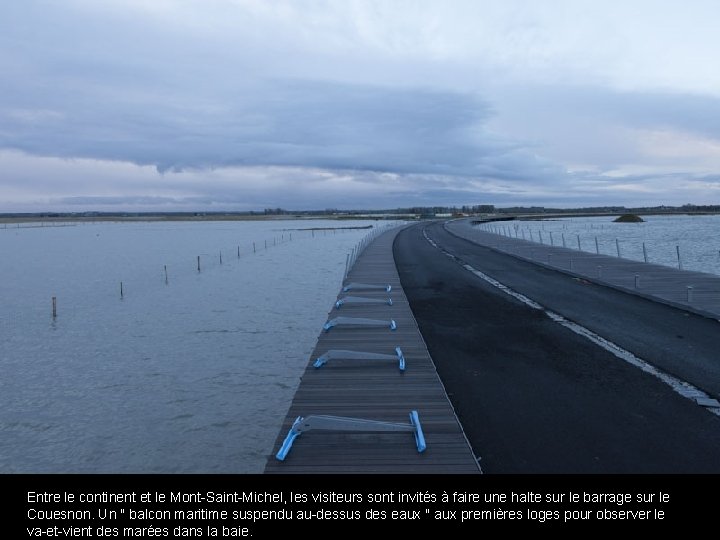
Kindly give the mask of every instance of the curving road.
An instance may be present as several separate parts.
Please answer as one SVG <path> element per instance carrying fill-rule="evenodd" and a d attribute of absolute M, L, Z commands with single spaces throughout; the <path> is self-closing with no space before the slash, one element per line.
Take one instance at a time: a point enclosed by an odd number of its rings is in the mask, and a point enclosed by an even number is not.
<path fill-rule="evenodd" d="M 402 285 L 429 350 L 474 451 L 485 473 L 720 473 L 720 416 L 675 391 L 671 385 L 635 366 L 548 316 L 548 310 L 582 326 L 677 380 L 689 382 L 713 399 L 720 395 L 720 324 L 714 320 L 593 284 L 492 251 L 450 234 L 439 222 L 418 224 L 400 232 L 395 241 L 394 254 Z M 541 305 L 544 309 L 535 309 L 467 270 L 466 264 Z"/>

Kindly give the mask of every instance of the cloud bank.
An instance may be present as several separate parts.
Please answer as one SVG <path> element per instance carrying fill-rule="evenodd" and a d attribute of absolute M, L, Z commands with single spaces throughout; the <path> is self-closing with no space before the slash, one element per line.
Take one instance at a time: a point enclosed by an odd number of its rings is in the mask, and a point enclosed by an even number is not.
<path fill-rule="evenodd" d="M 720 202 L 720 76 L 711 66 L 718 39 L 707 20 L 720 12 L 713 2 L 668 3 L 664 12 L 645 2 L 609 2 L 580 9 L 577 2 L 551 1 L 542 10 L 533 2 L 514 1 L 480 8 L 476 2 L 455 1 L 444 7 L 435 2 L 260 2 L 224 0 L 146 3 L 127 1 L 49 3 L 30 0 L 0 6 L 0 211 L 127 209 L 246 210 L 266 207 L 311 208 L 387 208 L 399 206 L 471 204 L 573 206 L 608 204 L 646 205 Z"/>

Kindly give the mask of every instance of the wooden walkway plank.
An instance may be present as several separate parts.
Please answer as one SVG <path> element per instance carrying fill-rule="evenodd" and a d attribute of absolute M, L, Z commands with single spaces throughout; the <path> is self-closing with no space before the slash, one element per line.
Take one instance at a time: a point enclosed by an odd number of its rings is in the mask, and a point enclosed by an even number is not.
<path fill-rule="evenodd" d="M 377 303 L 349 303 L 337 309 L 334 304 L 328 314 L 328 320 L 341 317 L 393 320 L 397 323 L 397 330 L 383 327 L 335 327 L 321 332 L 283 424 L 265 468 L 265 473 L 333 474 L 473 474 L 481 472 L 433 364 L 402 289 L 392 253 L 392 246 L 399 229 L 394 229 L 383 233 L 368 245 L 358 258 L 343 284 L 355 283 L 391 285 L 391 292 L 380 289 L 339 290 L 338 299 L 349 296 L 383 299 L 392 298 L 392 305 Z M 413 409 L 418 412 L 428 449 L 419 454 L 412 432 L 373 433 L 312 430 L 299 435 L 285 461 L 276 460 L 275 456 L 295 419 L 312 415 L 330 415 L 410 424 L 409 414 Z M 331 360 L 318 369 L 313 366 L 315 359 L 332 349 L 394 354 L 399 345 L 405 358 L 406 370 L 402 373 L 396 360 Z"/>

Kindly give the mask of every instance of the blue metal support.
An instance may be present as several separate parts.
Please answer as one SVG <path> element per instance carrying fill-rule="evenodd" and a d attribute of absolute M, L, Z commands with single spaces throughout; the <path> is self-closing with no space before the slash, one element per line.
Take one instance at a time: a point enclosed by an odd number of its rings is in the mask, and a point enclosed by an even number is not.
<path fill-rule="evenodd" d="M 417 451 L 422 454 L 427 448 L 419 416 L 415 409 L 409 412 L 410 424 L 355 418 L 325 415 L 310 415 L 306 417 L 298 416 L 294 422 L 276 455 L 276 459 L 284 461 L 289 453 L 296 438 L 305 432 L 312 430 L 340 431 L 372 433 L 393 432 L 413 432 Z"/>
<path fill-rule="evenodd" d="M 337 326 L 354 327 L 385 327 L 389 326 L 390 330 L 396 330 L 397 326 L 396 322 L 393 320 L 388 321 L 384 320 L 365 318 L 341 317 L 336 317 L 326 322 L 323 328 L 326 333 L 331 329 Z"/>
<path fill-rule="evenodd" d="M 384 304 L 391 306 L 393 305 L 392 299 L 389 296 L 386 300 L 378 298 L 372 298 L 351 296 L 347 296 L 336 301 L 335 306 L 338 310 L 343 305 L 352 303 L 361 304 L 379 303 Z"/>
<path fill-rule="evenodd" d="M 389 293 L 392 289 L 391 285 L 366 284 L 360 283 L 350 283 L 343 287 L 343 292 L 347 292 L 351 290 L 384 290 Z"/>
<path fill-rule="evenodd" d="M 313 365 L 316 368 L 320 368 L 330 360 L 387 360 L 398 361 L 400 372 L 405 371 L 405 359 L 401 349 L 398 345 L 395 350 L 395 355 L 357 351 L 343 350 L 329 350 L 316 359 Z"/>

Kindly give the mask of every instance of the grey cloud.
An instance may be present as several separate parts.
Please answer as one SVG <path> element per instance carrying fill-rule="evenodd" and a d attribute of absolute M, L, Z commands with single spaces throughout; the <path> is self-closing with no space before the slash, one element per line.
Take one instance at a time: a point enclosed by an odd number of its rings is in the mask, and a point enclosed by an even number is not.
<path fill-rule="evenodd" d="M 144 165 L 155 165 L 161 171 L 239 165 L 273 165 L 368 170 L 454 174 L 481 174 L 489 167 L 484 161 L 499 153 L 513 150 L 510 146 L 487 135 L 479 137 L 474 133 L 490 113 L 488 105 L 471 95 L 446 92 L 299 81 L 274 80 L 260 84 L 244 85 L 219 111 L 211 112 L 153 99 L 137 107 L 117 94 L 94 93 L 92 89 L 76 89 L 61 98 L 39 99 L 35 106 L 54 112 L 29 118 L 23 111 L 34 109 L 25 96 L 16 106 L 6 104 L 1 114 L 5 128 L 0 134 L 0 146 L 40 155 L 121 160 Z"/>
<path fill-rule="evenodd" d="M 54 202 L 62 205 L 77 206 L 104 206 L 135 205 L 143 206 L 145 205 L 160 206 L 179 203 L 179 199 L 170 197 L 150 196 L 73 196 L 69 197 L 61 197 Z"/>

